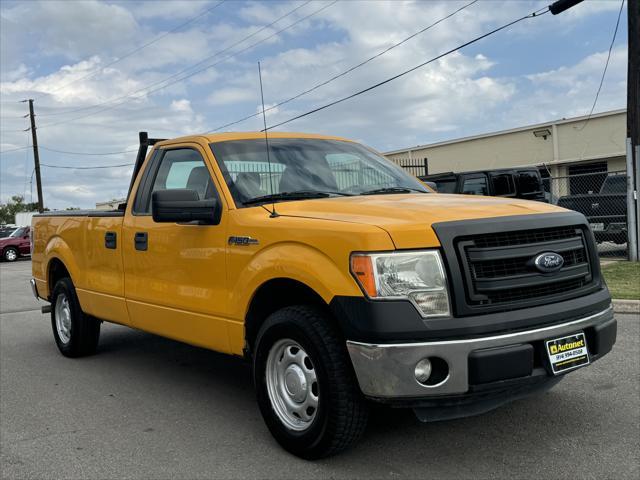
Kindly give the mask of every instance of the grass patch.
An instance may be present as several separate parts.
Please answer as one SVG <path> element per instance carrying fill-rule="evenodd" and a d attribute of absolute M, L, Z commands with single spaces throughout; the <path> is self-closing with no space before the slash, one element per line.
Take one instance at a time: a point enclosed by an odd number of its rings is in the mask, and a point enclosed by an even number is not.
<path fill-rule="evenodd" d="M 615 299 L 627 299 L 640 300 L 640 262 L 617 261 L 602 267 L 602 271 L 612 296 Z"/>

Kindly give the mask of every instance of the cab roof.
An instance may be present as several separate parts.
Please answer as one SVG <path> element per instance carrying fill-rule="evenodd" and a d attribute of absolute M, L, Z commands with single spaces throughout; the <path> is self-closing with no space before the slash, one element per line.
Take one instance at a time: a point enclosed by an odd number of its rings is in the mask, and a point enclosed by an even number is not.
<path fill-rule="evenodd" d="M 260 139 L 266 138 L 264 132 L 225 132 L 223 133 L 201 134 L 179 137 L 171 139 L 167 139 L 157 143 L 158 146 L 167 145 L 178 143 L 200 141 L 204 140 L 208 143 L 212 143 L 237 140 Z M 346 141 L 352 141 L 347 139 L 335 136 L 295 132 L 268 132 L 268 138 L 314 139 L 320 139 Z"/>

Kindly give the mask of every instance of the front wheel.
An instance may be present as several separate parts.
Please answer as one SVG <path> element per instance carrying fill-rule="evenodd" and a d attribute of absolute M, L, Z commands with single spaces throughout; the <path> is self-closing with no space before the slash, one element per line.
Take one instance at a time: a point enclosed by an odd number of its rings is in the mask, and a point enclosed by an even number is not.
<path fill-rule="evenodd" d="M 277 311 L 266 320 L 258 335 L 254 356 L 253 371 L 258 403 L 265 422 L 273 436 L 288 451 L 305 459 L 317 459 L 338 453 L 355 443 L 361 436 L 366 426 L 368 415 L 367 405 L 358 387 L 344 344 L 333 327 L 329 316 L 318 308 L 307 306 L 292 306 Z"/>

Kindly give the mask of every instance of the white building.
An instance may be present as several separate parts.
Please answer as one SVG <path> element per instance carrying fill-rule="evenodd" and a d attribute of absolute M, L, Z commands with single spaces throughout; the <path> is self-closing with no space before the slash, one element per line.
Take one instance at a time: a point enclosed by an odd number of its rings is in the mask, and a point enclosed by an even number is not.
<path fill-rule="evenodd" d="M 117 210 L 119 205 L 126 202 L 126 199 L 122 198 L 120 199 L 112 199 L 111 201 L 101 202 L 96 203 L 96 209 L 99 210 L 104 210 L 108 211 L 113 210 Z"/>
<path fill-rule="evenodd" d="M 607 172 L 625 172 L 626 109 L 593 114 L 589 120 L 586 116 L 565 119 L 418 146 L 391 151 L 384 154 L 391 160 L 401 165 L 413 164 L 428 165 L 428 174 L 530 166 L 540 167 L 543 176 L 564 177 L 585 173 L 593 173 L 602 177 Z M 588 193 L 574 190 L 592 189 L 593 185 L 583 182 L 583 188 L 576 188 L 568 182 L 555 182 L 562 188 L 571 189 L 571 193 Z M 569 192 L 555 192 L 561 195 Z"/>

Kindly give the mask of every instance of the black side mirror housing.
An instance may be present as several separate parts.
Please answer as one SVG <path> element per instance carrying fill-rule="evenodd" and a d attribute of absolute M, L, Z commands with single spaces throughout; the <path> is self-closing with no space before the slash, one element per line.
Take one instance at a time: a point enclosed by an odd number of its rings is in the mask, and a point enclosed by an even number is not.
<path fill-rule="evenodd" d="M 152 195 L 152 217 L 155 222 L 166 223 L 184 223 L 195 222 L 199 224 L 212 225 L 219 223 L 220 219 L 220 211 L 218 199 L 209 199 L 201 200 L 198 194 L 195 190 L 187 189 L 169 189 L 155 191 Z"/>

